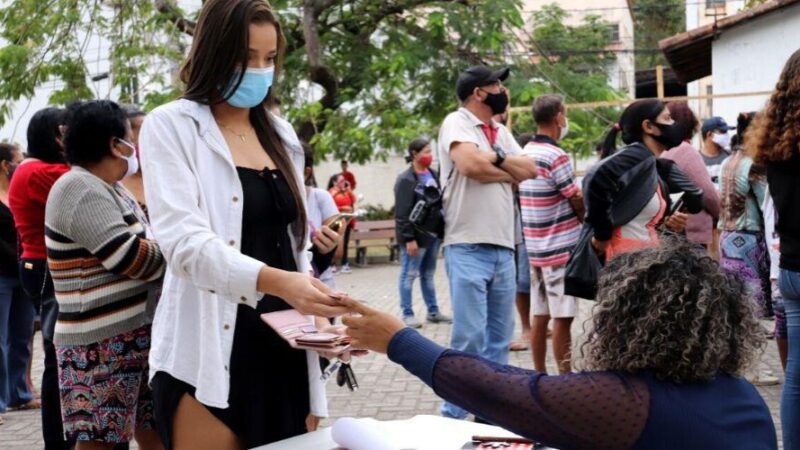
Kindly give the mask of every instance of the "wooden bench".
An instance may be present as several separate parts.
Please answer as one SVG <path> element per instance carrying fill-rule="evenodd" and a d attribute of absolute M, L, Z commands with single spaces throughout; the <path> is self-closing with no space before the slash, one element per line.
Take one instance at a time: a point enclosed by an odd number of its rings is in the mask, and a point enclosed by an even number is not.
<path fill-rule="evenodd" d="M 394 262 L 398 260 L 398 248 L 396 240 L 395 225 L 395 220 L 380 220 L 376 221 L 356 221 L 355 229 L 351 231 L 350 241 L 356 251 L 356 263 L 360 265 L 367 265 L 367 249 L 377 247 L 384 248 L 388 248 L 390 253 L 390 261 Z"/>

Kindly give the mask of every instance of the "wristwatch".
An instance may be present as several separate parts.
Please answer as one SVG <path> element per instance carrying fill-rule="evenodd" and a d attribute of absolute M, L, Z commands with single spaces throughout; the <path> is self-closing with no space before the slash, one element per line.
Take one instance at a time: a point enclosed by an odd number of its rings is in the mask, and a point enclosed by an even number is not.
<path fill-rule="evenodd" d="M 506 154 L 504 150 L 500 147 L 496 145 L 492 147 L 494 148 L 493 149 L 496 154 L 496 159 L 494 163 L 493 164 L 494 166 L 499 168 L 503 163 L 506 159 Z"/>

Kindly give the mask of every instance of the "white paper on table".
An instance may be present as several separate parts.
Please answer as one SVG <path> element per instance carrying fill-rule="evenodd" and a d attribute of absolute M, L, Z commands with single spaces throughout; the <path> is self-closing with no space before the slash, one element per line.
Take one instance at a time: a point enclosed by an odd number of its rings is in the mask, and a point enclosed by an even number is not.
<path fill-rule="evenodd" d="M 515 434 L 494 426 L 428 415 L 420 415 L 408 420 L 382 422 L 369 418 L 361 419 L 343 418 L 336 421 L 333 426 L 331 435 L 338 445 L 348 450 L 455 450 L 461 449 L 475 435 L 483 435 L 517 437 Z"/>

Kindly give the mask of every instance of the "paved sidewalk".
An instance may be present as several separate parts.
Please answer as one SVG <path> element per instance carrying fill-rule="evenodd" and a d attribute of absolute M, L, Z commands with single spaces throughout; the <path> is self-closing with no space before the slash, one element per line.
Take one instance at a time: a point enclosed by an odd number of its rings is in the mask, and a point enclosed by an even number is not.
<path fill-rule="evenodd" d="M 437 414 L 440 402 L 430 389 L 421 382 L 381 355 L 370 355 L 358 360 L 353 366 L 361 389 L 353 394 L 345 388 L 340 388 L 332 381 L 328 387 L 331 417 L 322 423 L 329 426 L 336 418 L 347 416 L 358 417 L 371 417 L 383 420 L 410 418 L 418 414 Z M 377 308 L 399 314 L 397 282 L 400 267 L 394 263 L 354 269 L 352 274 L 339 274 L 336 279 L 339 288 Z M 42 448 L 39 410 L 35 411 L 5 413 L 6 424 L 0 427 L 0 450 L 30 450 Z M 782 385 L 758 388 L 771 410 L 780 436 L 779 403 Z M 450 310 L 447 285 L 442 263 L 435 277 L 439 301 L 444 313 Z M 450 326 L 426 324 L 422 330 L 425 335 L 442 344 L 448 344 Z M 782 379 L 782 373 L 774 342 L 770 341 L 762 363 Z M 591 302 L 583 302 L 580 309 L 580 315 L 573 325 L 573 334 L 579 342 L 584 320 L 588 317 Z M 511 363 L 526 368 L 532 368 L 530 351 L 511 353 Z M 40 342 L 37 337 L 34 365 L 35 384 L 39 385 L 43 364 Z M 418 288 L 415 288 L 415 310 L 418 317 L 424 318 L 425 312 Z M 552 355 L 548 355 L 548 367 L 551 374 L 556 371 Z"/>

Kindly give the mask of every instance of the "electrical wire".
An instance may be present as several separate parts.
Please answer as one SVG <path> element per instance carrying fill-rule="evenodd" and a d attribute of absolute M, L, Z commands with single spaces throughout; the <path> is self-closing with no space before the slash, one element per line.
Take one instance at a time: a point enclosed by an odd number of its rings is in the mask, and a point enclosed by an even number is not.
<path fill-rule="evenodd" d="M 679 4 L 669 4 L 649 5 L 645 7 L 641 6 L 637 6 L 629 7 L 625 6 L 613 7 L 590 7 L 584 8 L 562 9 L 564 11 L 570 13 L 579 13 L 583 12 L 590 13 L 597 11 L 608 11 L 631 10 L 632 12 L 638 10 L 675 9 L 687 6 L 694 6 L 707 5 L 708 9 L 727 7 L 727 3 L 738 3 L 745 4 L 744 0 L 724 0 L 716 2 L 713 6 L 708 5 L 708 1 L 682 2 Z M 534 13 L 540 10 L 522 10 L 521 13 Z"/>
<path fill-rule="evenodd" d="M 537 69 L 538 74 L 542 76 L 546 81 L 568 101 L 571 100 L 575 101 L 576 99 L 550 77 L 542 68 L 542 63 L 534 65 Z M 523 33 L 527 34 L 529 41 L 538 51 L 541 55 L 547 55 L 547 53 L 542 50 L 538 43 L 527 30 L 523 29 Z M 596 118 L 608 125 L 612 124 L 614 121 L 607 118 L 597 113 L 593 110 L 589 108 L 588 112 Z M 517 44 L 524 45 L 519 35 L 514 35 L 517 42 Z M 551 64 L 549 60 L 545 57 L 543 59 L 547 65 Z"/>

